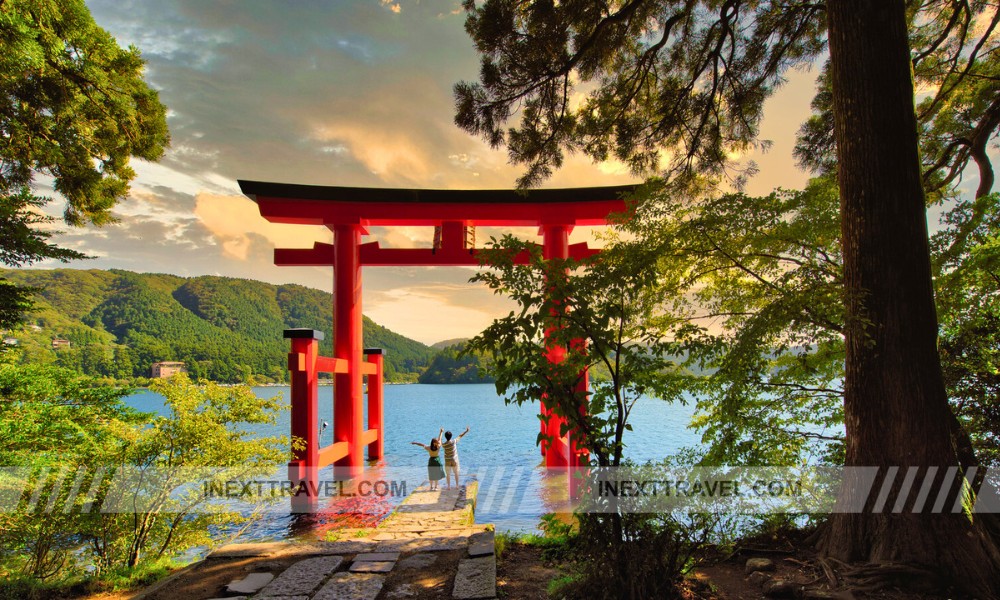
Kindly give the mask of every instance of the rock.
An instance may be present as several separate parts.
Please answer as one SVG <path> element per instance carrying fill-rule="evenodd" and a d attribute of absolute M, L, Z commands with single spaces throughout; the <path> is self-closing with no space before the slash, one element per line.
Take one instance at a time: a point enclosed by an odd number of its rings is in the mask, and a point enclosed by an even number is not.
<path fill-rule="evenodd" d="M 769 598 L 779 598 L 790 599 L 798 598 L 802 588 L 800 584 L 785 579 L 775 578 L 766 583 L 763 588 L 763 594 Z"/>
<path fill-rule="evenodd" d="M 494 598 L 496 594 L 496 561 L 493 555 L 487 557 L 466 559 L 460 560 L 457 573 L 455 578 L 452 597 L 458 599 Z"/>
<path fill-rule="evenodd" d="M 762 588 L 764 584 L 770 580 L 771 576 L 764 572 L 760 571 L 754 571 L 749 575 L 748 580 L 751 584 L 759 588 Z"/>
<path fill-rule="evenodd" d="M 748 574 L 759 571 L 775 571 L 776 569 L 774 562 L 766 558 L 751 558 L 747 560 L 745 567 L 745 573 Z"/>
<path fill-rule="evenodd" d="M 259 572 L 248 574 L 245 578 L 231 582 L 226 589 L 227 593 L 246 594 L 254 594 L 269 583 L 274 579 L 274 574 Z"/>

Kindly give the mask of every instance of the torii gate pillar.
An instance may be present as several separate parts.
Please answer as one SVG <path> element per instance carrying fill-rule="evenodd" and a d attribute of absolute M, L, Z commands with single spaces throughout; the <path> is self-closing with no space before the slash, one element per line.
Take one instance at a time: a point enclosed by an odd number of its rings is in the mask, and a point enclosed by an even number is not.
<path fill-rule="evenodd" d="M 547 436 L 550 442 L 543 441 L 541 449 L 547 467 L 554 468 L 574 467 L 589 464 L 589 454 L 586 449 L 578 445 L 575 432 L 571 430 L 567 436 L 562 436 L 561 431 L 566 420 L 550 412 L 543 397 L 541 404 L 541 433 Z M 542 225 L 541 230 L 543 238 L 543 258 L 547 260 L 556 259 L 568 259 L 571 255 L 568 241 L 572 226 L 566 225 Z M 589 384 L 588 374 L 586 370 L 581 375 L 581 380 L 576 390 L 587 392 Z M 561 360 L 556 354 L 565 354 L 566 348 L 547 348 L 551 360 Z M 586 406 L 580 406 L 581 413 L 586 410 Z"/>
<path fill-rule="evenodd" d="M 334 355 L 347 361 L 347 372 L 335 374 L 333 442 L 348 442 L 348 454 L 334 463 L 336 475 L 351 477 L 360 475 L 363 469 L 362 422 L 363 413 L 362 332 L 362 306 L 361 265 L 359 252 L 362 228 L 356 225 L 335 225 L 334 230 L 335 261 L 334 272 L 334 321 L 336 325 L 334 344 Z"/>
<path fill-rule="evenodd" d="M 543 441 L 541 449 L 544 457 L 546 466 L 559 468 L 570 466 L 569 446 L 560 434 L 564 419 L 552 413 L 546 405 L 546 398 L 541 399 L 541 434 L 548 436 L 548 441 Z M 543 258 L 547 260 L 556 259 L 565 259 L 569 257 L 568 237 L 570 228 L 563 225 L 543 225 L 541 229 L 543 240 Z M 550 361 L 559 361 L 565 349 L 548 347 L 546 351 Z"/>

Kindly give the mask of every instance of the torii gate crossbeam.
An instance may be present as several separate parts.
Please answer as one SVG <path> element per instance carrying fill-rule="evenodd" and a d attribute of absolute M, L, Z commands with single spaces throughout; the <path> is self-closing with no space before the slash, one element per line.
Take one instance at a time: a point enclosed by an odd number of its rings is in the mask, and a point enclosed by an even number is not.
<path fill-rule="evenodd" d="M 540 228 L 544 258 L 582 258 L 598 252 L 582 244 L 568 245 L 568 237 L 575 226 L 606 225 L 612 214 L 625 212 L 625 196 L 635 190 L 636 185 L 557 189 L 519 190 L 430 190 L 317 186 L 240 180 L 241 191 L 258 205 L 261 216 L 274 223 L 324 225 L 334 232 L 334 244 L 315 243 L 312 248 L 275 250 L 275 264 L 286 266 L 332 266 L 334 273 L 335 323 L 334 358 L 317 357 L 315 334 L 292 330 L 285 335 L 292 338 L 291 366 L 293 374 L 292 401 L 292 435 L 306 439 L 306 448 L 296 454 L 289 468 L 293 478 L 315 482 L 316 470 L 331 463 L 353 476 L 363 469 L 363 445 L 369 445 L 369 458 L 380 457 L 384 434 L 381 423 L 381 399 L 379 394 L 376 423 L 369 407 L 369 429 L 362 428 L 363 374 L 380 371 L 381 355 L 373 355 L 371 363 L 363 360 L 362 344 L 361 275 L 364 266 L 429 266 L 462 265 L 478 266 L 477 249 L 469 245 L 465 230 L 477 226 L 532 226 Z M 441 227 L 440 247 L 432 248 L 381 248 L 378 242 L 361 243 L 371 226 L 418 226 Z M 335 373 L 333 445 L 319 449 L 315 395 L 305 387 L 317 370 Z M 541 430 L 554 441 L 542 450 L 548 467 L 566 467 L 586 464 L 588 453 L 567 436 L 560 436 L 561 420 L 549 416 L 543 401 Z"/>

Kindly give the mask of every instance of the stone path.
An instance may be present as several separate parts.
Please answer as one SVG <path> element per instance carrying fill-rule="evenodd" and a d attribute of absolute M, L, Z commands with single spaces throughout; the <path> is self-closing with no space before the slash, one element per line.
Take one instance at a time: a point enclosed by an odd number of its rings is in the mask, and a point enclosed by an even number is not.
<path fill-rule="evenodd" d="M 416 489 L 374 530 L 341 530 L 337 541 L 321 542 L 233 544 L 217 549 L 206 560 L 264 557 L 277 560 L 263 563 L 256 573 L 236 572 L 225 593 L 225 599 L 298 600 L 369 600 L 412 597 L 417 595 L 466 600 L 496 598 L 496 566 L 492 525 L 474 524 L 474 509 L 478 484 L 472 481 L 467 487 L 449 490 Z M 430 574 L 440 584 L 432 590 L 419 588 L 419 582 Z"/>

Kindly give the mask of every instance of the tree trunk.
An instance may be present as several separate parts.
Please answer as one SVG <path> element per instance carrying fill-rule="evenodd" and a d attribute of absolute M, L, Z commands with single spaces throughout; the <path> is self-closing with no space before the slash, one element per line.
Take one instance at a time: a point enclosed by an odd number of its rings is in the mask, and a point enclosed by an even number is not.
<path fill-rule="evenodd" d="M 913 509 L 927 467 L 938 467 L 937 473 L 959 465 L 950 427 L 951 419 L 936 346 L 937 324 L 933 295 L 923 188 L 921 184 L 913 85 L 903 0 L 829 0 L 827 4 L 836 138 L 838 148 L 846 306 L 846 373 L 845 382 L 846 466 L 855 466 L 899 467 L 900 481 L 909 466 L 920 468 L 903 511 L 894 511 L 898 482 L 880 511 L 868 492 L 881 490 L 881 478 L 872 486 L 844 485 L 841 500 L 860 499 L 864 512 L 832 514 L 822 550 L 841 560 L 880 563 L 907 563 L 940 572 L 963 589 L 982 598 L 1000 597 L 1000 553 L 980 526 L 963 513 L 954 514 L 950 497 L 942 514 L 931 514 L 939 488 L 934 488 L 923 508 Z M 940 484 L 955 488 L 955 478 Z"/>

